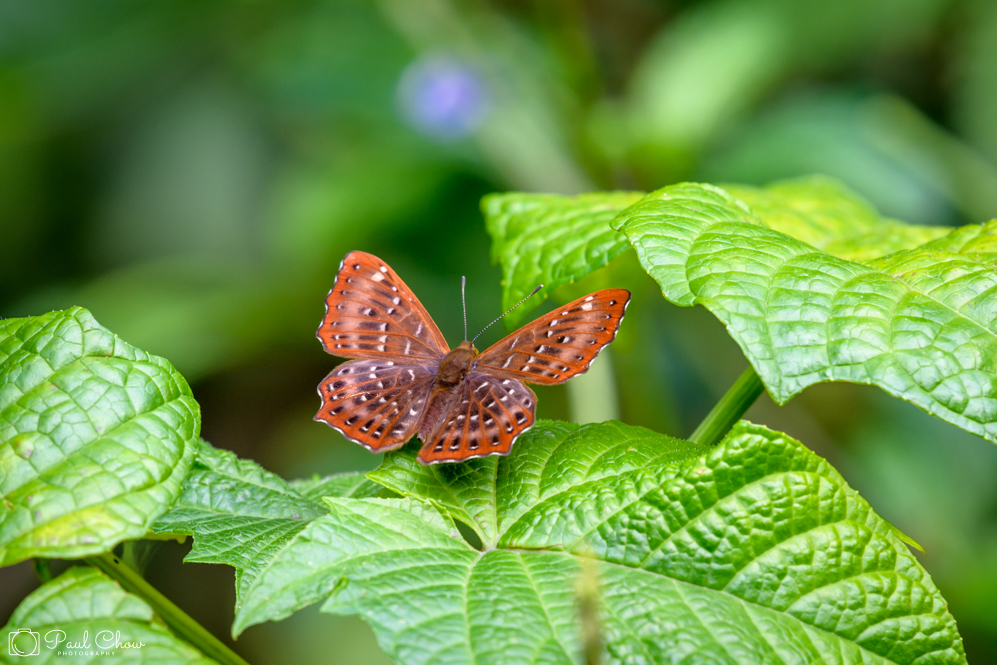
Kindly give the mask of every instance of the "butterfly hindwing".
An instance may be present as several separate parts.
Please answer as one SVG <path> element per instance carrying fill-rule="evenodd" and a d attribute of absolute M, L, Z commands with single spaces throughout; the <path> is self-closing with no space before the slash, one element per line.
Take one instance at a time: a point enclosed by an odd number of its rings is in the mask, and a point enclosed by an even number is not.
<path fill-rule="evenodd" d="M 404 444 L 415 434 L 422 419 L 437 371 L 434 366 L 404 365 L 380 359 L 376 360 L 356 360 L 341 364 L 318 385 L 323 404 L 314 418 L 339 430 L 343 435 L 375 452 L 394 449 Z"/>
<path fill-rule="evenodd" d="M 516 438 L 534 424 L 536 399 L 532 390 L 516 379 L 494 377 L 480 372 L 472 372 L 467 375 L 456 393 L 444 420 L 420 450 L 419 461 L 425 464 L 458 461 L 495 454 L 504 455 L 509 453 Z"/>
<path fill-rule="evenodd" d="M 605 289 L 576 300 L 524 326 L 487 349 L 478 357 L 477 368 L 493 376 L 515 379 L 544 385 L 558 384 L 586 371 L 600 350 L 614 339 L 630 299 L 630 292 L 624 289 Z"/>
<path fill-rule="evenodd" d="M 524 383 L 557 384 L 586 371 L 598 352 L 614 339 L 630 299 L 628 290 L 608 289 L 583 297 L 532 322 L 477 355 L 472 343 L 465 342 L 452 353 L 435 323 L 412 292 L 387 264 L 372 254 L 355 251 L 346 255 L 326 302 L 326 312 L 317 334 L 327 353 L 354 359 L 339 366 L 318 386 L 323 403 L 315 417 L 374 452 L 397 449 L 416 434 L 425 442 L 418 455 L 420 463 L 456 462 L 478 457 L 508 454 L 518 436 L 535 424 L 536 396 Z"/>
<path fill-rule="evenodd" d="M 316 334 L 328 353 L 347 358 L 388 358 L 400 362 L 418 363 L 422 361 L 437 360 L 450 351 L 445 340 L 430 316 L 414 294 L 388 265 L 376 256 L 361 251 L 351 251 L 344 259 L 337 274 L 335 285 L 326 298 L 326 313 Z"/>

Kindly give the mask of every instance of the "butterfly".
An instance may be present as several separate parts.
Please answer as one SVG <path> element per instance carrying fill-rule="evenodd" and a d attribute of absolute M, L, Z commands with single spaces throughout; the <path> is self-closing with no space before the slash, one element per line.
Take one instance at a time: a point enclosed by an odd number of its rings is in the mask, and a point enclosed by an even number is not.
<path fill-rule="evenodd" d="M 373 452 L 394 450 L 416 435 L 423 443 L 417 459 L 424 465 L 509 453 L 518 436 L 534 425 L 536 396 L 523 382 L 545 385 L 559 384 L 586 371 L 600 350 L 614 339 L 631 296 L 625 289 L 607 289 L 582 297 L 520 328 L 481 353 L 466 339 L 453 351 L 417 297 L 385 262 L 372 254 L 354 250 L 345 256 L 326 300 L 326 313 L 316 334 L 328 354 L 353 359 L 336 367 L 317 387 L 322 402 L 316 418 Z"/>

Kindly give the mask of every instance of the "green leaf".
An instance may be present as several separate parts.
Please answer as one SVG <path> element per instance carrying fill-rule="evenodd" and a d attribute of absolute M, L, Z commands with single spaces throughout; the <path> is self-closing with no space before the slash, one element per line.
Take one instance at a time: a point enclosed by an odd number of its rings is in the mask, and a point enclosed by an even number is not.
<path fill-rule="evenodd" d="M 504 285 L 502 306 L 505 311 L 515 305 L 541 283 L 545 287 L 531 305 L 536 306 L 559 286 L 570 283 L 605 265 L 627 248 L 626 239 L 610 227 L 610 223 L 620 211 L 641 198 L 642 194 L 633 192 L 608 192 L 571 197 L 541 194 L 525 194 L 517 193 L 486 196 L 481 203 L 487 229 L 493 240 L 492 259 L 502 264 Z M 512 324 L 522 319 L 531 307 L 522 307 L 509 314 L 506 320 Z"/>
<path fill-rule="evenodd" d="M 327 498 L 330 514 L 311 523 L 271 561 L 246 596 L 233 627 L 235 636 L 247 626 L 268 619 L 284 618 L 296 610 L 325 598 L 337 588 L 344 587 L 349 598 L 369 596 L 391 606 L 390 595 L 417 592 L 428 604 L 414 613 L 404 611 L 389 620 L 396 625 L 421 625 L 423 616 L 444 619 L 427 625 L 436 640 L 446 643 L 455 623 L 444 616 L 448 604 L 440 601 L 457 593 L 470 565 L 479 554 L 461 538 L 452 521 L 429 504 L 405 499 L 365 499 Z M 424 648 L 435 649 L 428 641 Z"/>
<path fill-rule="evenodd" d="M 203 440 L 195 462 L 184 483 L 181 494 L 173 507 L 151 526 L 155 534 L 180 534 L 194 536 L 192 549 L 184 559 L 188 562 L 229 564 L 236 568 L 237 607 L 241 603 L 244 592 L 259 572 L 282 547 L 314 519 L 328 512 L 321 500 L 324 496 L 371 496 L 371 491 L 383 489 L 358 474 L 342 474 L 289 483 L 249 460 L 241 460 L 232 452 L 215 448 Z"/>
<path fill-rule="evenodd" d="M 724 184 L 723 189 L 748 205 L 752 213 L 766 226 L 802 241 L 835 256 L 858 262 L 868 261 L 902 249 L 910 249 L 945 235 L 951 231 L 951 227 L 939 226 L 911 225 L 882 217 L 870 204 L 838 181 L 824 176 L 811 176 L 777 182 L 764 188 Z"/>
<path fill-rule="evenodd" d="M 196 450 L 200 425 L 200 411 L 184 378 L 165 360 L 132 347 L 101 327 L 85 309 L 74 308 L 37 317 L 0 320 L 0 565 L 9 565 L 30 557 L 75 558 L 107 551 L 123 540 L 140 538 L 177 497 Z"/>
<path fill-rule="evenodd" d="M 338 497 L 369 498 L 377 496 L 384 492 L 384 488 L 380 485 L 367 479 L 363 472 L 345 472 L 323 477 L 316 475 L 309 479 L 291 480 L 288 485 L 302 496 L 317 502 L 324 497 Z"/>
<path fill-rule="evenodd" d="M 808 386 L 825 380 L 872 384 L 974 434 L 997 442 L 997 329 L 992 312 L 997 306 L 997 281 L 990 239 L 997 223 L 965 227 L 922 246 L 889 254 L 863 264 L 843 260 L 768 227 L 745 203 L 718 187 L 683 183 L 657 191 L 623 212 L 616 222 L 633 244 L 643 267 L 659 283 L 666 298 L 679 305 L 703 304 L 725 324 L 777 402 L 783 403 Z"/>
<path fill-rule="evenodd" d="M 95 656 L 96 652 L 107 651 L 112 663 L 171 665 L 209 665 L 215 662 L 173 635 L 141 598 L 126 592 L 116 583 L 94 568 L 86 567 L 73 567 L 54 580 L 45 584 L 26 598 L 14 612 L 8 624 L 0 633 L 3 646 L 0 655 L 0 663 L 86 663 L 99 662 L 104 658 Z M 8 639 L 10 634 L 24 628 L 38 634 L 39 654 L 29 660 L 8 655 Z M 15 640 L 22 652 L 29 653 L 35 639 L 25 634 Z M 88 643 L 89 648 L 71 649 L 67 645 Z M 126 643 L 143 645 L 138 648 L 122 648 Z"/>
<path fill-rule="evenodd" d="M 627 248 L 626 236 L 613 230 L 611 223 L 618 214 L 642 197 L 637 192 L 610 192 L 569 197 L 541 194 L 510 193 L 485 196 L 482 203 L 487 228 L 493 240 L 491 257 L 503 265 L 503 309 L 511 308 L 542 282 L 546 288 L 540 293 L 544 298 L 557 287 L 573 282 L 604 266 Z M 778 182 L 764 188 L 725 184 L 722 188 L 750 208 L 745 213 L 761 224 L 803 241 L 830 254 L 855 261 L 867 261 L 903 249 L 910 249 L 947 234 L 951 227 L 911 225 L 881 217 L 870 204 L 836 180 L 819 175 Z M 511 324 L 520 321 L 532 307 L 528 305 L 518 309 L 507 318 Z"/>
<path fill-rule="evenodd" d="M 790 437 L 741 421 L 720 445 L 712 449 L 615 422 L 581 426 L 540 422 L 522 438 L 509 457 L 439 468 L 414 465 L 415 448 L 392 453 L 373 477 L 410 496 L 402 499 L 329 499 L 330 513 L 313 521 L 278 553 L 249 589 L 232 630 L 279 618 L 324 598 L 323 612 L 361 615 L 373 628 L 383 649 L 401 665 L 439 663 L 580 663 L 581 652 L 575 584 L 586 560 L 596 560 L 601 598 L 598 604 L 605 662 L 830 663 L 965 663 L 962 643 L 942 596 L 890 526 L 825 462 Z M 439 510 L 467 522 L 488 539 L 483 551 L 472 549 Z"/>

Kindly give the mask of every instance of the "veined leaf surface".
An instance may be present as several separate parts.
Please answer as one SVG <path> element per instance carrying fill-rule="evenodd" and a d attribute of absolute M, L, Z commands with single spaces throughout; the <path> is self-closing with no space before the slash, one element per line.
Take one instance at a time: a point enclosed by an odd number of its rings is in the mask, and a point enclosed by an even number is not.
<path fill-rule="evenodd" d="M 612 228 L 614 216 L 644 196 L 636 192 L 605 192 L 570 197 L 544 194 L 505 193 L 486 196 L 482 202 L 486 226 L 492 238 L 492 260 L 502 264 L 504 280 L 503 305 L 509 309 L 540 283 L 548 287 L 542 295 L 564 284 L 572 282 L 604 266 L 627 248 L 627 237 Z M 911 225 L 883 217 L 866 201 L 836 180 L 821 175 L 781 181 L 763 188 L 738 185 L 724 185 L 721 189 L 733 195 L 742 205 L 741 214 L 763 225 L 791 236 L 835 256 L 856 261 L 870 260 L 901 249 L 909 249 L 950 233 L 951 227 Z M 530 309 L 529 305 L 514 311 L 508 318 L 512 323 L 521 320 Z"/>
<path fill-rule="evenodd" d="M 408 497 L 400 499 L 327 498 L 330 513 L 312 521 L 281 549 L 247 590 L 233 632 L 262 621 L 279 619 L 322 599 L 325 612 L 360 615 L 371 624 L 384 650 L 400 664 L 581 663 L 575 584 L 587 559 L 597 561 L 604 662 L 823 663 L 965 663 L 965 658 L 955 623 L 929 577 L 894 533 L 827 463 L 787 436 L 742 421 L 714 450 L 616 422 L 583 426 L 541 422 L 526 434 L 508 458 L 475 460 L 455 468 L 413 465 L 414 449 L 392 453 L 373 477 Z M 466 521 L 482 535 L 484 550 L 475 550 L 460 537 L 450 516 Z"/>
<path fill-rule="evenodd" d="M 492 260 L 501 263 L 503 272 L 503 310 L 508 310 L 542 283 L 545 287 L 531 305 L 536 306 L 559 286 L 570 283 L 605 265 L 627 248 L 626 238 L 612 229 L 610 223 L 618 213 L 641 198 L 642 194 L 635 192 L 605 192 L 571 197 L 545 194 L 499 194 L 487 196 L 481 201 L 487 229 L 492 238 Z M 522 319 L 531 307 L 522 307 L 508 314 L 508 322 L 515 323 Z"/>
<path fill-rule="evenodd" d="M 679 305 L 702 304 L 717 316 L 740 345 L 774 399 L 781 403 L 818 381 L 842 381 L 873 384 L 975 434 L 997 442 L 997 276 L 992 238 L 997 222 L 961 228 L 918 247 L 882 255 L 853 247 L 848 251 L 866 255 L 865 263 L 844 260 L 774 229 L 748 205 L 722 188 L 688 183 L 657 190 L 623 212 L 614 223 L 627 235 L 646 271 L 659 283 L 666 298 Z M 923 239 L 917 234 L 937 232 L 916 230 L 890 247 Z M 851 247 L 852 240 L 828 243 Z"/>
<path fill-rule="evenodd" d="M 241 460 L 232 452 L 215 448 L 202 441 L 195 463 L 183 486 L 181 495 L 172 508 L 152 525 L 152 532 L 159 534 L 179 534 L 193 536 L 193 546 L 184 561 L 203 563 L 224 563 L 236 568 L 237 607 L 241 604 L 243 593 L 258 573 L 283 546 L 314 519 L 328 512 L 321 499 L 325 496 L 370 496 L 384 489 L 358 474 L 339 474 L 327 477 L 288 482 L 249 460 Z"/>
<path fill-rule="evenodd" d="M 129 345 L 98 324 L 87 310 L 75 308 L 41 316 L 0 321 L 0 565 L 9 565 L 31 557 L 74 558 L 105 552 L 123 540 L 143 537 L 155 518 L 166 511 L 178 494 L 197 448 L 201 413 L 184 378 L 165 360 Z"/>

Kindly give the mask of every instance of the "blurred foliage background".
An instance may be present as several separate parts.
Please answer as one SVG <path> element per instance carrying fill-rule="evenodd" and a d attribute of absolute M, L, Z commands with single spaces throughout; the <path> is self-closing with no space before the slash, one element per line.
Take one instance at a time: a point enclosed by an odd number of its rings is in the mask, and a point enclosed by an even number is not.
<path fill-rule="evenodd" d="M 477 203 L 484 193 L 511 189 L 570 193 L 599 189 L 651 189 L 685 179 L 755 183 L 820 172 L 841 178 L 886 213 L 912 223 L 963 224 L 997 217 L 997 4 L 989 0 L 505 0 L 173 0 L 2 0 L 0 9 L 0 315 L 11 318 L 81 304 L 123 339 L 168 358 L 188 377 L 203 408 L 203 436 L 287 477 L 375 467 L 379 459 L 310 418 L 319 404 L 314 387 L 334 365 L 313 336 L 341 256 L 355 248 L 385 258 L 415 290 L 454 345 L 461 335 L 459 275 L 468 275 L 469 325 L 476 330 L 498 315 L 500 285 Z M 794 435 L 833 463 L 878 511 L 926 547 L 924 563 L 952 605 L 972 663 L 997 661 L 997 449 L 866 386 L 821 384 L 779 409 L 763 396 L 748 417 Z M 539 390 L 542 417 L 587 420 L 609 415 L 680 436 L 687 435 L 746 365 L 738 349 L 708 312 L 669 306 L 627 255 L 574 290 L 611 283 L 634 290 L 634 303 L 617 343 L 576 387 Z M 322 616 L 314 608 L 284 622 L 251 628 L 234 647 L 254 663 L 387 663 L 359 619 Z M 148 578 L 217 635 L 228 637 L 234 597 L 230 568 L 180 563 L 187 546 L 169 543 L 156 552 Z M 37 582 L 29 563 L 0 571 L 0 625 Z M 498 325 L 483 337 L 485 346 L 503 334 Z"/>

